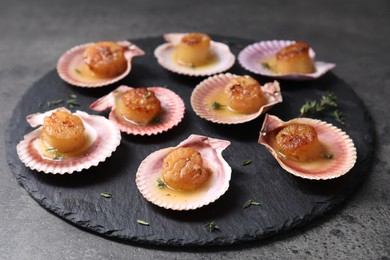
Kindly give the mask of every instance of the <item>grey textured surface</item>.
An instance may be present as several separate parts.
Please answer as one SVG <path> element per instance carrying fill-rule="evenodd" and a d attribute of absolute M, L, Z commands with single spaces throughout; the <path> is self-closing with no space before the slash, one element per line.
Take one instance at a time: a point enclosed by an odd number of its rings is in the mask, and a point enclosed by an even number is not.
<path fill-rule="evenodd" d="M 390 202 L 389 193 L 390 167 L 389 108 L 390 73 L 387 51 L 389 44 L 390 4 L 386 1 L 357 1 L 343 3 L 339 1 L 304 1 L 287 3 L 283 1 L 214 1 L 181 2 L 177 1 L 147 1 L 139 2 L 133 1 L 117 1 L 113 4 L 106 1 L 87 2 L 83 1 L 2 1 L 0 12 L 0 125 L 5 126 L 11 118 L 12 111 L 20 98 L 31 85 L 54 67 L 58 58 L 64 51 L 77 44 L 104 39 L 141 38 L 176 31 L 199 31 L 259 40 L 278 39 L 300 39 L 308 41 L 317 52 L 319 58 L 337 63 L 334 73 L 352 87 L 365 103 L 374 119 L 378 142 L 373 165 L 365 182 L 354 196 L 340 209 L 309 226 L 263 241 L 233 247 L 201 250 L 165 249 L 123 244 L 94 235 L 79 229 L 46 211 L 34 201 L 16 181 L 5 160 L 5 150 L 0 150 L 0 195 L 2 199 L 0 219 L 0 257 L 6 259 L 207 259 L 213 258 L 248 259 L 312 259 L 390 259 Z M 3 141 L 5 128 L 1 128 L 0 135 Z"/>

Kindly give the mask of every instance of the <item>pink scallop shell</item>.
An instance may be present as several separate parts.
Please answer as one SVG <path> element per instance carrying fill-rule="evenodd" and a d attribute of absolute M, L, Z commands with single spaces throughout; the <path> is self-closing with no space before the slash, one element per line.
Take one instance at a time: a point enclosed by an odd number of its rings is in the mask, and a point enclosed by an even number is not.
<path fill-rule="evenodd" d="M 43 127 L 40 127 L 25 135 L 23 140 L 17 145 L 17 153 L 22 162 L 28 167 L 39 172 L 57 174 L 61 174 L 79 172 L 92 166 L 96 166 L 101 162 L 105 161 L 116 149 L 120 142 L 121 138 L 120 131 L 108 120 L 102 116 L 90 115 L 81 111 L 77 111 L 73 114 L 80 118 L 85 126 L 86 134 L 91 138 L 92 142 L 84 153 L 61 160 L 54 160 L 43 157 L 37 148 L 36 140 L 38 140 L 42 132 Z M 43 120 L 45 116 L 48 116 L 56 110 L 51 110 L 42 114 L 40 113 L 29 115 L 26 119 L 33 128 L 43 124 Z"/>
<path fill-rule="evenodd" d="M 186 33 L 171 33 L 164 35 L 165 40 L 168 42 L 159 46 L 155 49 L 154 54 L 157 59 L 159 64 L 166 69 L 175 73 L 190 76 L 208 76 L 226 71 L 227 70 L 232 67 L 235 61 L 235 57 L 227 45 L 219 42 L 211 41 L 210 45 L 211 49 L 218 57 L 218 62 L 212 65 L 194 69 L 189 67 L 183 66 L 178 65 L 172 58 L 172 56 L 177 44 L 179 44 L 180 40 Z"/>
<path fill-rule="evenodd" d="M 314 73 L 306 74 L 297 73 L 291 74 L 277 74 L 263 67 L 260 62 L 261 60 L 269 57 L 275 55 L 280 49 L 296 42 L 295 41 L 277 40 L 272 41 L 263 41 L 252 44 L 246 47 L 240 52 L 238 56 L 238 60 L 242 67 L 251 72 L 257 74 L 281 79 L 294 80 L 300 81 L 301 80 L 310 80 L 315 79 L 320 77 L 330 70 L 334 68 L 337 64 L 320 61 L 315 61 L 314 63 L 316 70 Z M 310 47 L 309 54 L 313 61 L 315 58 L 315 52 Z"/>
<path fill-rule="evenodd" d="M 199 83 L 194 89 L 191 96 L 191 104 L 193 109 L 198 116 L 212 122 L 222 124 L 238 124 L 250 121 L 260 116 L 276 104 L 282 102 L 282 98 L 279 83 L 276 81 L 263 85 L 262 90 L 266 95 L 268 103 L 260 108 L 256 113 L 248 114 L 238 114 L 234 117 L 221 115 L 215 112 L 207 103 L 206 99 L 208 95 L 212 95 L 222 91 L 223 92 L 225 87 L 229 81 L 239 76 L 227 73 L 225 74 L 221 74 L 210 77 Z"/>
<path fill-rule="evenodd" d="M 156 96 L 160 101 L 163 111 L 160 121 L 161 122 L 148 125 L 138 125 L 125 120 L 116 115 L 115 110 L 115 104 L 116 98 L 121 94 L 133 88 L 123 85 L 115 90 L 97 100 L 90 105 L 91 110 L 102 111 L 108 108 L 112 108 L 108 118 L 115 124 L 120 131 L 135 135 L 155 135 L 167 131 L 180 123 L 185 114 L 185 106 L 183 100 L 176 94 L 173 91 L 166 88 L 158 87 L 150 87 L 148 89 L 154 92 Z"/>
<path fill-rule="evenodd" d="M 222 152 L 226 147 L 230 145 L 230 141 L 216 139 L 204 136 L 196 135 L 192 135 L 175 147 L 170 147 L 159 150 L 152 153 L 143 160 L 140 165 L 136 174 L 136 184 L 140 192 L 147 200 L 156 205 L 163 208 L 181 211 L 184 210 L 193 210 L 209 204 L 215 201 L 223 195 L 228 190 L 231 177 L 231 168 L 222 156 Z M 192 147 L 200 152 L 205 163 L 208 163 L 213 172 L 211 176 L 209 189 L 201 195 L 178 201 L 172 201 L 166 196 L 160 197 L 156 196 L 158 188 L 155 186 L 156 180 L 161 175 L 163 159 L 172 151 L 179 147 Z"/>
<path fill-rule="evenodd" d="M 104 79 L 98 79 L 92 82 L 90 81 L 84 81 L 79 78 L 74 77 L 71 72 L 72 69 L 74 69 L 74 64 L 79 64 L 83 62 L 82 55 L 86 48 L 95 43 L 88 43 L 73 47 L 73 48 L 65 52 L 60 58 L 57 64 L 57 71 L 60 77 L 65 81 L 72 85 L 79 87 L 89 88 L 93 88 L 102 87 L 116 82 L 122 79 L 127 76 L 130 72 L 132 67 L 132 61 L 133 57 L 145 55 L 144 51 L 131 42 L 125 40 L 123 41 L 118 41 L 117 43 L 125 48 L 125 58 L 127 59 L 128 63 L 127 69 L 122 74 L 112 78 Z"/>
<path fill-rule="evenodd" d="M 287 122 L 282 121 L 278 117 L 266 114 L 264 121 L 259 137 L 259 143 L 265 146 L 275 158 L 282 168 L 294 175 L 303 178 L 315 180 L 323 180 L 337 178 L 347 173 L 354 165 L 356 161 L 357 155 L 356 149 L 352 140 L 346 133 L 331 124 L 319 120 L 307 118 L 299 118 L 293 119 Z M 320 165 L 304 163 L 292 160 L 284 159 L 279 156 L 275 148 L 267 141 L 266 137 L 268 133 L 280 127 L 290 123 L 300 123 L 309 125 L 315 128 L 319 141 L 331 149 L 334 156 L 334 158 L 329 160 L 325 160 Z"/>

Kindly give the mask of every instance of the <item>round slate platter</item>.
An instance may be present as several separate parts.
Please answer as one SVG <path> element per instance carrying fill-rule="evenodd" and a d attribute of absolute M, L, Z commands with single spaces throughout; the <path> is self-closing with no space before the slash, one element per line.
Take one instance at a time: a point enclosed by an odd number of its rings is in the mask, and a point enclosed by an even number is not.
<path fill-rule="evenodd" d="M 7 160 L 17 180 L 40 205 L 64 219 L 84 229 L 110 237 L 147 244 L 177 246 L 227 245 L 256 240 L 304 225 L 323 215 L 342 203 L 356 190 L 367 174 L 374 150 L 375 139 L 373 124 L 365 106 L 352 89 L 331 72 L 316 81 L 296 82 L 280 81 L 284 102 L 268 111 L 286 121 L 297 116 L 301 107 L 306 100 L 318 100 L 328 91 L 332 91 L 337 95 L 339 107 L 345 118 L 345 124 L 341 125 L 328 116 L 318 117 L 335 125 L 348 133 L 355 143 L 358 155 L 354 168 L 346 175 L 337 179 L 325 181 L 311 181 L 295 177 L 282 169 L 264 147 L 257 143 L 259 133 L 264 117 L 239 125 L 218 125 L 197 117 L 190 105 L 190 96 L 193 89 L 203 78 L 192 78 L 171 73 L 159 66 L 153 54 L 154 49 L 164 42 L 162 37 L 132 40 L 146 52 L 145 56 L 135 58 L 132 71 L 124 80 L 110 86 L 94 89 L 86 89 L 74 87 L 61 80 L 55 70 L 50 71 L 27 91 L 18 104 L 9 123 L 6 133 Z M 186 111 L 183 121 L 176 127 L 165 133 L 154 136 L 134 136 L 122 134 L 122 142 L 110 158 L 91 169 L 69 175 L 57 175 L 45 174 L 30 170 L 23 165 L 16 154 L 16 144 L 32 129 L 25 120 L 27 115 L 52 109 L 46 102 L 57 99 L 69 99 L 70 94 L 75 94 L 80 105 L 77 109 L 93 114 L 98 113 L 89 109 L 89 105 L 96 99 L 116 88 L 121 84 L 137 87 L 164 86 L 176 92 L 185 101 Z M 139 192 L 135 184 L 135 174 L 141 161 L 152 152 L 165 147 L 175 146 L 191 134 L 198 134 L 232 141 L 230 145 L 222 154 L 232 168 L 232 177 L 229 190 L 216 202 L 195 211 L 177 212 L 160 208 L 146 201 Z M 252 41 L 228 37 L 212 36 L 214 40 L 226 42 L 235 55 Z M 209 233 L 203 225 L 214 220 L 220 229 Z M 236 63 L 228 72 L 238 74 L 249 74 Z M 243 204 L 250 199 L 260 202 L 260 206 L 253 206 L 243 209 Z M 273 79 L 252 75 L 263 84 Z M 137 224 L 137 218 L 150 222 L 149 227 Z M 108 199 L 101 196 L 100 192 L 111 192 L 113 197 Z M 242 166 L 244 160 L 252 160 L 251 164 Z M 107 117 L 108 111 L 101 114 Z"/>

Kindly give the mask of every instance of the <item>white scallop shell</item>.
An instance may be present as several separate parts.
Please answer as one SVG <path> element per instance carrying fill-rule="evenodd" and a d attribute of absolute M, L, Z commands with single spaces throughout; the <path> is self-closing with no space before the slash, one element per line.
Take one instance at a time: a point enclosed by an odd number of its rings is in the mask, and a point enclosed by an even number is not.
<path fill-rule="evenodd" d="M 37 142 L 41 135 L 43 127 L 40 127 L 25 135 L 23 140 L 17 146 L 17 153 L 21 161 L 28 167 L 39 172 L 57 174 L 61 174 L 79 172 L 92 166 L 96 166 L 101 162 L 105 161 L 116 149 L 120 142 L 121 138 L 120 131 L 108 120 L 102 116 L 90 115 L 81 111 L 75 111 L 74 115 L 78 116 L 82 121 L 84 125 L 86 134 L 89 140 L 88 148 L 79 155 L 67 157 L 62 160 L 53 160 L 42 155 L 39 150 Z M 27 116 L 27 120 L 32 127 L 42 126 L 44 117 L 52 114 L 56 109 L 42 113 L 38 113 Z M 60 108 L 65 110 L 65 108 Z"/>
<path fill-rule="evenodd" d="M 229 115 L 229 116 L 217 112 L 212 108 L 207 100 L 208 96 L 223 92 L 225 87 L 230 81 L 239 76 L 229 73 L 221 74 L 210 77 L 199 83 L 194 89 L 191 96 L 191 104 L 193 109 L 198 116 L 212 122 L 222 124 L 238 124 L 250 121 L 260 116 L 273 106 L 278 103 L 282 102 L 282 95 L 280 89 L 279 83 L 276 81 L 262 85 L 262 90 L 266 97 L 268 102 L 256 112 L 251 114 L 245 114 L 237 113 L 233 116 Z"/>
<path fill-rule="evenodd" d="M 192 135 L 175 147 L 170 147 L 153 152 L 142 161 L 136 174 L 136 184 L 140 192 L 147 200 L 156 205 L 163 208 L 181 211 L 184 210 L 193 210 L 209 204 L 215 201 L 223 195 L 228 189 L 231 176 L 231 168 L 222 156 L 222 152 L 226 147 L 230 145 L 230 141 L 216 139 L 204 136 L 196 135 Z M 179 147 L 192 147 L 198 151 L 202 156 L 204 163 L 208 164 L 212 170 L 210 182 L 206 191 L 196 196 L 192 196 L 182 200 L 173 200 L 168 196 L 158 196 L 159 190 L 156 186 L 156 180 L 161 176 L 163 159 L 172 151 Z"/>
<path fill-rule="evenodd" d="M 235 57 L 226 44 L 219 42 L 211 41 L 210 46 L 212 52 L 218 57 L 218 61 L 214 64 L 201 67 L 193 68 L 185 66 L 181 66 L 174 61 L 172 57 L 176 47 L 179 43 L 181 38 L 186 34 L 184 33 L 172 33 L 164 35 L 165 40 L 168 42 L 159 46 L 155 49 L 154 54 L 157 59 L 159 64 L 166 69 L 175 73 L 190 76 L 208 76 L 226 71 L 227 70 L 232 67 L 235 61 Z"/>
<path fill-rule="evenodd" d="M 77 77 L 72 72 L 78 64 L 82 64 L 83 60 L 82 55 L 86 48 L 95 43 L 88 43 L 76 46 L 69 50 L 64 53 L 60 58 L 57 64 L 57 71 L 59 75 L 63 80 L 72 85 L 79 87 L 89 88 L 93 88 L 102 87 L 116 82 L 122 79 L 127 76 L 130 72 L 132 67 L 132 61 L 133 57 L 145 55 L 144 51 L 131 42 L 125 40 L 123 41 L 118 41 L 117 43 L 125 48 L 125 57 L 128 62 L 127 69 L 121 74 L 112 78 L 107 78 L 97 79 L 93 81 L 85 80 L 81 77 Z"/>
<path fill-rule="evenodd" d="M 294 175 L 303 178 L 315 180 L 323 180 L 337 178 L 347 173 L 355 164 L 357 156 L 356 149 L 352 140 L 346 133 L 331 124 L 319 120 L 307 118 L 296 118 L 286 122 L 282 121 L 278 117 L 266 114 L 264 121 L 259 137 L 259 143 L 265 146 L 275 158 L 282 168 Z M 331 150 L 332 154 L 334 155 L 333 159 L 325 160 L 325 159 L 319 163 L 303 163 L 298 161 L 281 158 L 273 145 L 266 139 L 267 133 L 271 132 L 276 129 L 290 123 L 300 123 L 312 126 L 316 130 L 319 141 Z"/>
<path fill-rule="evenodd" d="M 302 73 L 280 74 L 275 73 L 267 69 L 262 66 L 260 61 L 275 55 L 281 49 L 287 46 L 295 43 L 295 41 L 279 40 L 274 40 L 270 41 L 263 41 L 252 44 L 246 47 L 240 52 L 238 56 L 238 60 L 241 66 L 247 70 L 253 73 L 265 76 L 282 79 L 293 80 L 310 80 L 315 79 L 320 77 L 330 70 L 334 68 L 337 64 L 320 61 L 315 61 L 315 52 L 310 47 L 309 51 L 309 55 L 314 62 L 314 64 L 316 71 L 313 73 L 304 74 Z"/>
<path fill-rule="evenodd" d="M 147 88 L 155 93 L 156 97 L 159 99 L 163 111 L 161 116 L 159 122 L 146 125 L 135 124 L 121 118 L 115 113 L 116 106 L 115 102 L 119 95 L 133 88 L 123 85 L 122 85 L 105 96 L 101 97 L 90 105 L 90 109 L 97 111 L 103 111 L 109 108 L 112 108 L 108 118 L 116 125 L 119 130 L 128 134 L 139 135 L 155 135 L 167 131 L 180 123 L 185 114 L 185 106 L 183 100 L 170 89 L 159 87 L 151 87 Z"/>

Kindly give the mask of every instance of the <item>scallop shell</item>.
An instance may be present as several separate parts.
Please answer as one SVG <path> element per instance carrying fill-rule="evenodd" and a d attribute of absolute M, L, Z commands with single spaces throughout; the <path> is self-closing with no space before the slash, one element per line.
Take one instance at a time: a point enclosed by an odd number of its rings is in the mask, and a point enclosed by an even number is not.
<path fill-rule="evenodd" d="M 274 55 L 281 49 L 296 42 L 295 41 L 279 40 L 274 40 L 272 41 L 263 41 L 252 44 L 246 47 L 240 52 L 238 56 L 238 60 L 242 67 L 249 71 L 260 75 L 267 76 L 275 78 L 300 81 L 303 80 L 310 80 L 315 79 L 320 77 L 330 70 L 334 68 L 337 64 L 320 61 L 315 61 L 314 63 L 316 70 L 314 73 L 306 74 L 297 73 L 291 74 L 277 74 L 267 69 L 262 66 L 260 61 Z M 315 52 L 310 47 L 309 54 L 312 60 L 316 59 L 315 58 Z"/>
<path fill-rule="evenodd" d="M 83 64 L 83 60 L 82 55 L 86 48 L 95 43 L 88 43 L 73 47 L 73 48 L 65 52 L 60 58 L 57 64 L 57 71 L 59 75 L 63 80 L 72 85 L 79 87 L 89 88 L 93 88 L 102 87 L 116 82 L 122 79 L 127 76 L 130 72 L 132 67 L 132 61 L 133 57 L 145 55 L 144 51 L 131 42 L 123 40 L 125 41 L 118 41 L 117 43 L 125 48 L 125 57 L 128 62 L 127 68 L 122 74 L 112 78 L 106 78 L 89 80 L 84 78 L 80 76 L 75 72 L 76 68 L 79 64 Z"/>
<path fill-rule="evenodd" d="M 147 200 L 156 205 L 163 208 L 181 211 L 184 210 L 193 210 L 209 204 L 215 201 L 219 198 L 227 191 L 231 177 L 231 168 L 222 156 L 222 152 L 226 147 L 230 145 L 230 141 L 216 139 L 204 136 L 196 135 L 192 135 L 175 147 L 170 147 L 159 150 L 152 153 L 143 160 L 140 165 L 136 174 L 136 184 L 140 192 Z M 161 177 L 163 159 L 172 151 L 179 147 L 192 147 L 201 153 L 204 162 L 209 166 L 212 171 L 207 187 L 203 192 L 199 192 L 192 196 L 185 197 L 181 199 L 175 199 L 174 196 L 168 196 L 166 191 L 159 189 L 156 185 L 156 180 Z M 166 187 L 163 189 L 170 189 Z"/>
<path fill-rule="evenodd" d="M 120 131 L 108 120 L 102 116 L 90 115 L 81 111 L 75 111 L 74 115 L 78 116 L 82 121 L 85 127 L 85 132 L 88 137 L 89 143 L 85 151 L 77 155 L 68 157 L 62 160 L 54 160 L 43 156 L 39 151 L 37 142 L 43 130 L 42 126 L 25 135 L 23 140 L 17 146 L 17 153 L 21 161 L 28 167 L 39 172 L 57 174 L 61 174 L 79 172 L 92 166 L 96 166 L 101 162 L 105 161 L 116 149 L 119 146 L 121 138 Z M 38 113 L 27 116 L 27 121 L 32 127 L 36 127 L 42 125 L 45 116 L 51 115 L 55 110 L 51 110 L 44 113 Z M 65 110 L 65 108 L 60 108 Z"/>
<path fill-rule="evenodd" d="M 164 34 L 164 38 L 168 42 L 159 46 L 155 49 L 154 54 L 157 59 L 159 64 L 166 69 L 175 73 L 190 76 L 208 76 L 226 71 L 227 70 L 232 67 L 235 61 L 235 57 L 226 44 L 219 42 L 211 41 L 210 47 L 212 52 L 218 56 L 218 60 L 215 64 L 194 68 L 178 65 L 172 58 L 174 51 L 176 47 L 179 43 L 181 38 L 186 34 L 184 33 L 172 33 L 168 34 Z"/>
<path fill-rule="evenodd" d="M 95 101 L 90 106 L 91 110 L 102 111 L 111 107 L 112 109 L 109 115 L 109 119 L 115 124 L 120 131 L 135 135 L 155 135 L 167 131 L 180 123 L 185 114 L 185 106 L 183 100 L 176 94 L 173 91 L 166 88 L 158 87 L 153 87 L 147 88 L 155 93 L 156 96 L 160 101 L 163 111 L 159 122 L 147 125 L 140 125 L 132 123 L 118 116 L 115 112 L 115 101 L 121 93 L 124 93 L 133 88 L 123 85 L 115 90 Z"/>
<path fill-rule="evenodd" d="M 303 178 L 315 180 L 323 180 L 337 178 L 347 173 L 355 164 L 357 156 L 356 149 L 352 140 L 347 134 L 338 128 L 326 122 L 314 119 L 306 118 L 298 118 L 285 122 L 275 116 L 266 114 L 259 138 L 259 143 L 265 146 L 275 158 L 282 168 L 294 175 Z M 291 123 L 300 123 L 310 125 L 316 130 L 319 141 L 330 149 L 334 157 L 328 160 L 324 159 L 316 163 L 304 163 L 297 161 L 281 158 L 272 144 L 267 138 L 267 134 L 278 128 Z"/>
<path fill-rule="evenodd" d="M 282 102 L 282 97 L 279 84 L 277 81 L 263 85 L 262 90 L 266 95 L 268 103 L 260 108 L 256 113 L 248 114 L 232 113 L 232 115 L 227 115 L 223 113 L 219 113 L 211 107 L 210 102 L 207 98 L 218 94 L 219 93 L 224 91 L 224 87 L 228 84 L 229 81 L 237 77 L 237 75 L 227 73 L 225 74 L 221 74 L 210 77 L 199 83 L 194 89 L 191 96 L 191 104 L 193 109 L 198 116 L 212 122 L 222 124 L 238 124 L 250 121 L 258 117 L 276 104 Z"/>

